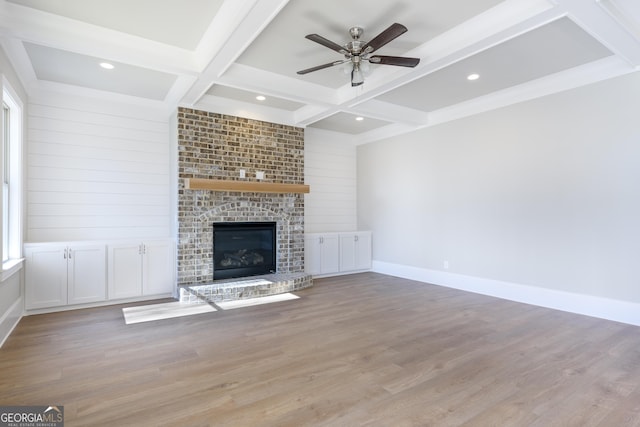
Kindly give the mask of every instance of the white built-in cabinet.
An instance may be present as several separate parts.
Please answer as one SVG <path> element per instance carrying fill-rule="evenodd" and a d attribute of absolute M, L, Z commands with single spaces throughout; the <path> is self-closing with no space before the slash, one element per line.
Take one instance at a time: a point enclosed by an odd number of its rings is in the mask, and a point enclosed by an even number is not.
<path fill-rule="evenodd" d="M 43 309 L 109 301 L 136 297 L 173 295 L 175 286 L 175 249 L 173 239 L 159 239 L 140 242 L 76 242 L 30 243 L 24 245 L 25 260 L 25 309 L 30 310 Z"/>
<path fill-rule="evenodd" d="M 324 233 L 310 233 L 305 235 L 305 272 L 316 276 L 321 275 L 343 274 L 353 272 L 371 270 L 372 254 L 371 248 L 372 240 L 370 231 L 358 231 L 356 232 Z"/>
<path fill-rule="evenodd" d="M 161 294 L 173 293 L 175 280 L 174 275 L 174 247 L 172 242 L 164 240 L 127 242 L 108 245 L 108 294 L 110 300 L 142 296 L 149 296 Z"/>
<path fill-rule="evenodd" d="M 340 272 L 348 271 L 367 270 L 371 269 L 372 263 L 372 244 L 370 232 L 354 232 L 352 233 L 340 234 Z"/>
<path fill-rule="evenodd" d="M 324 234 L 305 234 L 305 270 L 307 274 L 316 275 L 320 275 L 333 273 L 339 271 L 339 237 L 337 234 L 328 233 Z"/>
<path fill-rule="evenodd" d="M 25 244 L 25 309 L 34 309 L 54 307 L 75 304 L 92 303 L 106 300 L 106 248 L 105 244 L 61 243 Z"/>

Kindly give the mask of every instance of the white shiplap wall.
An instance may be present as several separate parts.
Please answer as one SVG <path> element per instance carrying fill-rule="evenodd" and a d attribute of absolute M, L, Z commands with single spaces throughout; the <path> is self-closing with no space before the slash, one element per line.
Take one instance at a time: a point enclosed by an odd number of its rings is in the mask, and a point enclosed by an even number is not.
<path fill-rule="evenodd" d="M 305 183 L 309 184 L 311 189 L 310 193 L 305 195 L 305 233 L 352 231 L 357 230 L 356 191 L 356 148 L 351 139 L 340 134 L 307 127 L 305 131 Z"/>
<path fill-rule="evenodd" d="M 171 236 L 171 157 L 169 117 L 166 112 L 108 101 L 60 95 L 48 95 L 30 99 L 28 112 L 27 187 L 27 241 L 31 242 L 120 239 L 125 238 L 162 238 Z"/>

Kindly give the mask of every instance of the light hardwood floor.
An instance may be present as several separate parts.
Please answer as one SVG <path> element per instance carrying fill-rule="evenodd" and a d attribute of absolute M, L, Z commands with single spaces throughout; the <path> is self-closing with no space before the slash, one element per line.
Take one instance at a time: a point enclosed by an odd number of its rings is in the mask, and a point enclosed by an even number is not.
<path fill-rule="evenodd" d="M 617 426 L 640 426 L 640 328 L 633 326 L 540 308 L 372 273 L 316 280 L 314 287 L 297 293 L 298 300 L 131 325 L 123 323 L 122 305 L 25 317 L 0 351 L 0 405 L 64 405 L 66 426 L 207 426 Z"/>

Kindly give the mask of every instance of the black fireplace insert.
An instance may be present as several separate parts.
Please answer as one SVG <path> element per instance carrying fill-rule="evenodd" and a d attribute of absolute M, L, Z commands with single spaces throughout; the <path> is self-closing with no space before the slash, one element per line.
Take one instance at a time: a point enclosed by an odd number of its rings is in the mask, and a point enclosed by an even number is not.
<path fill-rule="evenodd" d="M 276 222 L 215 222 L 213 226 L 213 279 L 219 279 L 232 278 L 267 274 L 276 272 Z"/>

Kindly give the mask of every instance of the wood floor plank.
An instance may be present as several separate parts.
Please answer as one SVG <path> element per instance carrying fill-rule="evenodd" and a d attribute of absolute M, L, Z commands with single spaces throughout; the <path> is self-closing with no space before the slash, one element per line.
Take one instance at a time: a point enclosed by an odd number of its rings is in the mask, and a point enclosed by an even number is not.
<path fill-rule="evenodd" d="M 122 305 L 24 317 L 0 350 L 0 405 L 64 404 L 66 426 L 304 426 L 608 426 L 640 426 L 640 328 L 633 326 L 527 305 L 373 273 L 317 279 L 314 286 L 296 293 L 301 299 L 264 305 L 130 325 L 123 323 Z"/>

